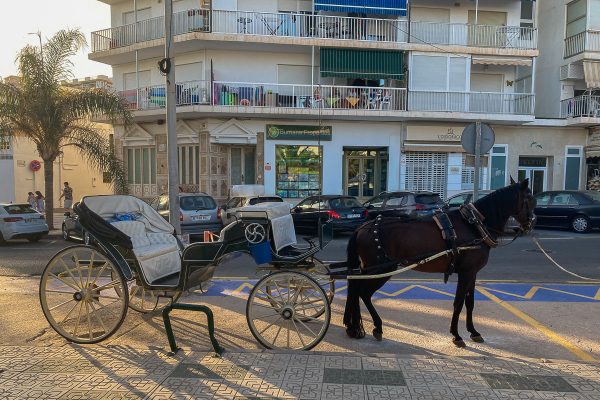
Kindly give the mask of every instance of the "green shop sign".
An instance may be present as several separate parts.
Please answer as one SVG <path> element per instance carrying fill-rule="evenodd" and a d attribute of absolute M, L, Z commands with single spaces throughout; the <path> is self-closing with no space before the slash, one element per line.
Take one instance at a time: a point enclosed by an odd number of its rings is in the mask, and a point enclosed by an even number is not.
<path fill-rule="evenodd" d="M 323 127 L 315 126 L 293 125 L 267 125 L 266 129 L 267 131 L 266 137 L 270 140 L 293 140 L 332 141 L 332 126 L 321 126 Z"/>

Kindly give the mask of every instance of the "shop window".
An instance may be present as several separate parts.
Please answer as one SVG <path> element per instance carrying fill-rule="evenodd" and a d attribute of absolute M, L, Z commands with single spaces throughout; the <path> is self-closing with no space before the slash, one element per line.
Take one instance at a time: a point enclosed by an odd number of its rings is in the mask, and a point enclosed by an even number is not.
<path fill-rule="evenodd" d="M 322 149 L 318 146 L 296 146 L 278 145 L 276 148 L 276 187 L 277 195 L 284 198 L 301 198 L 313 195 L 317 195 L 320 193 L 321 177 L 321 157 Z"/>
<path fill-rule="evenodd" d="M 503 187 L 507 184 L 506 176 L 507 160 L 507 146 L 503 145 L 497 145 L 492 148 L 491 154 L 490 173 L 490 189 L 493 190 Z"/>
<path fill-rule="evenodd" d="M 580 184 L 581 167 L 582 149 L 581 147 L 572 147 L 566 146 L 565 173 L 564 190 L 579 190 Z"/>

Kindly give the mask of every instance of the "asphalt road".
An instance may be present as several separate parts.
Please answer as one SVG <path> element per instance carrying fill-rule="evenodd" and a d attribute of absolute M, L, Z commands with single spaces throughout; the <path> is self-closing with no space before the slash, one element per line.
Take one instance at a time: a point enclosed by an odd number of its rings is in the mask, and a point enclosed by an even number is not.
<path fill-rule="evenodd" d="M 579 279 L 560 270 L 542 255 L 530 237 L 524 237 L 518 239 L 510 245 L 493 250 L 488 265 L 480 272 L 479 280 L 519 281 L 528 282 L 560 282 L 577 281 Z M 534 233 L 539 239 L 543 246 L 557 262 L 565 268 L 577 274 L 600 280 L 600 233 L 577 234 L 566 231 L 538 230 Z M 65 247 L 77 244 L 73 242 L 65 242 L 62 238 L 50 237 L 36 243 L 30 243 L 26 241 L 13 241 L 0 247 L 0 276 L 23 276 L 40 275 L 47 262 L 56 252 Z M 257 277 L 253 261 L 249 256 L 242 255 L 227 261 L 217 269 L 216 277 L 252 278 Z M 339 236 L 322 252 L 317 255 L 322 260 L 328 262 L 345 260 L 345 253 L 348 236 Z M 407 272 L 397 278 L 411 280 L 421 280 L 425 279 L 442 280 L 441 276 L 424 274 L 417 272 Z"/>

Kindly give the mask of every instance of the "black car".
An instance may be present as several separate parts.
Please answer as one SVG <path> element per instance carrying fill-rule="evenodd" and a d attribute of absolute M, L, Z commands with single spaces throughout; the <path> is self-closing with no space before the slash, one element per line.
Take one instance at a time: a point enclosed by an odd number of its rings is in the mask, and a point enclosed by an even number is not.
<path fill-rule="evenodd" d="M 547 191 L 535 195 L 537 205 L 535 209 L 535 213 L 537 218 L 536 227 L 568 228 L 580 233 L 587 232 L 594 228 L 600 228 L 600 192 L 594 191 Z"/>
<path fill-rule="evenodd" d="M 78 220 L 78 215 L 74 212 L 67 212 L 64 214 L 64 218 L 61 229 L 63 238 L 70 241 L 74 239 L 79 241 L 83 241 L 87 245 L 93 244 L 93 240 L 86 231 L 82 227 Z"/>
<path fill-rule="evenodd" d="M 322 196 L 313 196 L 306 198 L 296 205 L 291 211 L 295 226 L 298 231 L 309 231 L 313 232 L 317 229 L 319 218 L 323 221 L 332 220 L 334 231 L 352 231 L 366 221 L 366 210 L 355 197 L 350 196 L 330 195 L 324 195 Z"/>
<path fill-rule="evenodd" d="M 439 196 L 439 195 L 432 192 L 424 191 L 410 192 L 406 191 L 400 192 L 384 192 L 368 200 L 364 205 L 367 209 L 368 213 L 368 218 L 372 219 L 380 215 L 388 217 L 406 217 L 411 218 L 428 216 L 433 214 L 437 209 L 444 208 L 445 204 Z"/>

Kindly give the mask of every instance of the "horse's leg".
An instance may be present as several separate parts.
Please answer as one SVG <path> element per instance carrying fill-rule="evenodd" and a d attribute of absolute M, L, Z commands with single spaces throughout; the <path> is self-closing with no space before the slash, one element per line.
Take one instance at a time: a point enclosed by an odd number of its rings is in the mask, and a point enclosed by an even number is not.
<path fill-rule="evenodd" d="M 362 323 L 360 307 L 360 294 L 361 288 L 358 281 L 348 280 L 348 284 L 347 297 L 343 321 L 346 328 L 346 332 L 349 337 L 361 339 L 365 336 L 365 332 Z"/>
<path fill-rule="evenodd" d="M 465 300 L 466 309 L 467 313 L 466 322 L 466 326 L 472 340 L 479 343 L 484 342 L 484 340 L 479 332 L 475 328 L 473 322 L 473 314 L 475 299 L 474 301 L 475 291 L 475 284 L 476 280 L 474 277 L 469 284 Z"/>
<path fill-rule="evenodd" d="M 377 341 L 381 341 L 383 333 L 382 328 L 382 320 L 378 314 L 372 302 L 372 296 L 376 290 L 372 292 L 370 291 L 364 291 L 361 293 L 361 297 L 371 316 L 373 321 L 374 325 L 373 335 Z"/>
<path fill-rule="evenodd" d="M 458 347 L 465 347 L 465 343 L 458 333 L 458 324 L 459 318 L 465 299 L 466 294 L 468 289 L 469 280 L 468 273 L 459 273 L 457 287 L 454 301 L 453 306 L 453 314 L 451 322 L 450 332 L 453 336 L 453 343 Z"/>

